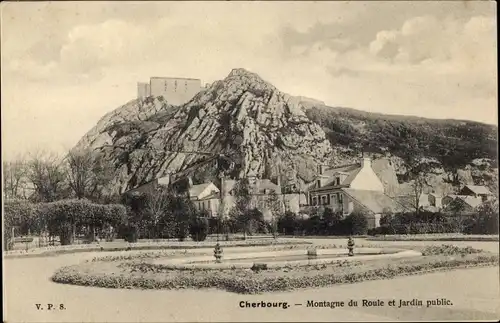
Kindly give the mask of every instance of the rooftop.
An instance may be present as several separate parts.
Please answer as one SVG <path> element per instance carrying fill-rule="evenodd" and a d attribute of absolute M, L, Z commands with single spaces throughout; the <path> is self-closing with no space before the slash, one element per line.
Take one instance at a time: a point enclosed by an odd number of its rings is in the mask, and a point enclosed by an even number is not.
<path fill-rule="evenodd" d="M 327 177 L 328 179 L 327 183 L 321 187 L 322 189 L 329 187 L 335 187 L 335 175 L 338 174 L 348 175 L 344 179 L 340 184 L 342 186 L 346 185 L 350 185 L 354 179 L 361 169 L 361 165 L 359 163 L 353 164 L 332 168 L 327 170 L 322 174 L 317 177 Z"/>
<path fill-rule="evenodd" d="M 189 190 L 189 196 L 192 197 L 198 197 L 206 188 L 212 184 L 210 181 L 209 183 L 205 183 L 197 185 L 193 185 Z"/>
<path fill-rule="evenodd" d="M 378 214 L 382 213 L 386 211 L 396 212 L 394 213 L 401 212 L 407 210 L 407 208 L 401 204 L 387 195 L 383 193 L 378 191 L 360 190 L 342 188 L 343 191 L 357 202 L 373 213 Z"/>
<path fill-rule="evenodd" d="M 464 186 L 469 189 L 476 194 L 481 194 L 492 195 L 492 194 L 485 186 L 469 185 Z"/>

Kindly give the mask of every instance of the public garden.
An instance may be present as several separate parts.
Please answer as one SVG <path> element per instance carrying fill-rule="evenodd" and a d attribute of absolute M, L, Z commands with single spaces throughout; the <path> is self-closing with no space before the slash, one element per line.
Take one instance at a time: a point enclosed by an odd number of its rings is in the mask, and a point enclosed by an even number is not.
<path fill-rule="evenodd" d="M 228 218 L 211 218 L 194 208 L 182 187 L 176 191 L 168 189 L 150 194 L 134 194 L 108 200 L 74 193 L 68 198 L 55 198 L 50 194 L 43 199 L 33 200 L 11 199 L 4 204 L 4 242 L 5 320 L 29 322 L 114 321 L 321 321 L 453 319 L 496 319 L 500 314 L 498 272 L 498 204 L 481 210 L 477 216 L 467 219 L 447 218 L 437 214 L 386 214 L 380 229 L 368 231 L 364 214 L 355 213 L 343 218 L 327 209 L 321 214 L 310 214 L 306 218 L 287 212 L 269 220 L 257 209 L 249 207 L 248 198 L 241 194 Z M 307 308 L 307 301 L 346 301 L 356 299 L 388 300 L 413 298 L 433 300 L 447 298 L 453 305 L 418 308 L 357 307 L 339 308 Z M 289 304 L 289 308 L 246 308 L 239 305 L 263 301 Z"/>
<path fill-rule="evenodd" d="M 105 251 L 118 249 L 118 242 L 103 242 L 93 251 L 58 254 L 43 254 L 6 257 L 5 275 L 6 287 L 5 317 L 6 321 L 45 322 L 105 321 L 113 322 L 160 321 L 319 321 L 454 319 L 495 319 L 499 316 L 498 241 L 371 241 L 366 238 L 354 238 L 353 256 L 348 256 L 348 238 L 256 238 L 243 241 L 221 241 L 222 255 L 218 262 L 213 251 L 217 241 L 191 242 L 155 242 L 157 250 L 151 250 L 153 243 L 142 242 L 131 244 L 121 251 Z M 454 306 L 395 308 L 375 307 L 339 308 L 306 308 L 308 300 L 347 301 L 351 299 L 380 299 L 385 301 L 393 299 L 450 299 Z M 291 306 L 286 310 L 279 308 L 256 309 L 239 307 L 240 302 L 287 302 Z M 39 311 L 34 304 L 64 304 L 65 310 Z"/>

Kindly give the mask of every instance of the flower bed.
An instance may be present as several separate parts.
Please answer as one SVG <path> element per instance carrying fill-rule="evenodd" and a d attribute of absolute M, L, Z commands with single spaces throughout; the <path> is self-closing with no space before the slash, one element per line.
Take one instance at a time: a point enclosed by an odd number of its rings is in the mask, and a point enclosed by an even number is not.
<path fill-rule="evenodd" d="M 170 289 L 187 288 L 218 288 L 237 293 L 250 294 L 275 291 L 283 291 L 301 288 L 322 287 L 338 284 L 359 282 L 367 280 L 386 279 L 404 275 L 413 275 L 433 271 L 480 266 L 491 266 L 498 265 L 498 255 L 469 248 L 437 248 L 432 247 L 424 249 L 426 256 L 401 259 L 391 258 L 360 261 L 333 261 L 329 263 L 317 264 L 306 266 L 296 266 L 286 265 L 280 268 L 274 268 L 261 263 L 256 270 L 234 266 L 227 270 L 218 269 L 194 270 L 190 269 L 180 270 L 174 266 L 158 266 L 143 260 L 139 263 L 132 261 L 101 261 L 89 262 L 62 268 L 53 275 L 52 280 L 59 283 L 110 288 Z"/>
<path fill-rule="evenodd" d="M 474 235 L 452 234 L 421 234 L 419 235 L 389 235 L 369 237 L 365 240 L 378 241 L 451 241 L 449 242 L 456 241 L 499 241 L 499 235 Z"/>
<path fill-rule="evenodd" d="M 21 250 L 4 252 L 4 258 L 11 258 L 33 256 L 39 257 L 42 256 L 52 256 L 60 254 L 83 252 L 107 252 L 120 251 L 143 250 L 181 249 L 192 249 L 213 248 L 215 243 L 213 241 L 193 242 L 163 241 L 159 242 L 147 241 L 149 242 L 128 243 L 124 242 L 116 243 L 111 242 L 107 243 L 80 245 L 56 246 L 46 247 L 33 249 L 26 251 Z M 252 239 L 254 240 L 234 241 L 220 241 L 219 243 L 223 248 L 240 247 L 269 246 L 278 246 L 311 244 L 311 242 L 299 241 L 292 239 L 288 240 L 280 239 L 276 240 L 272 239 Z"/>

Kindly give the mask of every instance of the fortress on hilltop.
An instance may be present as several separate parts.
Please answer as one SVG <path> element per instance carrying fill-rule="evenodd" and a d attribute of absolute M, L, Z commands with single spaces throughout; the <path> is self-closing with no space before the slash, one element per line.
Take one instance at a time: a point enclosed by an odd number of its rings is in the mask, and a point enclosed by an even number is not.
<path fill-rule="evenodd" d="M 174 105 L 181 105 L 186 103 L 192 99 L 195 95 L 207 87 L 203 87 L 200 79 L 186 78 L 162 77 L 151 77 L 149 83 L 140 82 L 136 85 L 138 90 L 137 95 L 139 99 L 151 96 L 156 97 L 163 96 L 168 103 Z"/>

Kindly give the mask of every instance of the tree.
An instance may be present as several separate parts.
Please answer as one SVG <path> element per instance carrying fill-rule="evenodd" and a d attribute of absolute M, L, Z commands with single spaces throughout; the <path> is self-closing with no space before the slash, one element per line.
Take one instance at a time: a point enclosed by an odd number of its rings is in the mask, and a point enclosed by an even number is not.
<path fill-rule="evenodd" d="M 193 241 L 204 241 L 206 238 L 208 234 L 209 227 L 207 218 L 202 216 L 195 216 L 191 221 L 189 231 L 190 231 L 190 235 Z"/>
<path fill-rule="evenodd" d="M 27 172 L 28 171 L 27 162 L 21 157 L 19 157 L 14 160 L 10 161 L 3 161 L 3 171 L 4 193 L 6 198 L 16 199 L 19 198 L 26 198 L 26 193 L 25 188 Z"/>
<path fill-rule="evenodd" d="M 65 173 L 62 161 L 57 155 L 46 153 L 39 153 L 32 155 L 28 163 L 27 177 L 34 187 L 34 192 L 33 199 L 40 202 L 51 202 L 68 196 L 67 187 L 65 181 Z"/>
<path fill-rule="evenodd" d="M 272 215 L 271 226 L 272 232 L 274 237 L 276 238 L 277 230 L 277 224 L 279 217 L 283 214 L 284 208 L 284 206 L 280 198 L 276 192 L 276 191 L 272 190 L 268 197 L 267 202 L 266 204 Z"/>
<path fill-rule="evenodd" d="M 257 232 L 263 233 L 267 233 L 267 227 L 265 222 L 264 217 L 262 212 L 256 208 L 252 208 L 245 213 L 241 214 L 237 219 L 238 226 L 242 229 L 245 235 L 252 235 Z"/>
<path fill-rule="evenodd" d="M 341 213 L 336 213 L 330 208 L 326 207 L 323 212 L 322 219 L 322 230 L 324 234 L 334 234 L 335 228 L 339 224 L 342 219 L 342 217 Z"/>
<path fill-rule="evenodd" d="M 176 236 L 180 241 L 184 241 L 187 236 L 189 232 L 189 224 L 193 216 L 197 214 L 195 207 L 191 200 L 187 196 L 183 195 L 171 194 L 171 199 L 168 206 L 168 210 L 172 216 L 173 231 L 174 229 Z"/>
<path fill-rule="evenodd" d="M 465 233 L 472 234 L 499 234 L 499 208 L 498 201 L 492 200 L 484 203 L 478 207 L 478 213 L 474 220 L 464 229 Z"/>
<path fill-rule="evenodd" d="M 368 225 L 367 219 L 365 213 L 360 211 L 356 211 L 347 216 L 345 220 L 350 230 L 350 234 L 355 235 L 363 235 L 367 233 Z"/>
<path fill-rule="evenodd" d="M 234 194 L 236 197 L 236 201 L 234 206 L 231 210 L 230 215 L 235 221 L 240 229 L 243 229 L 245 240 L 246 238 L 246 228 L 248 224 L 248 213 L 252 198 L 250 194 L 250 186 L 249 182 L 247 178 L 241 178 L 236 184 L 234 188 Z"/>
<path fill-rule="evenodd" d="M 425 158 L 420 152 L 418 145 L 415 141 L 409 140 L 407 143 L 406 153 L 403 158 L 407 169 L 406 179 L 410 181 L 412 190 L 411 194 L 412 200 L 412 205 L 417 215 L 420 211 L 420 199 L 425 190 L 431 187 L 430 179 L 431 175 L 435 174 L 434 170 L 440 166 L 438 162 L 432 159 Z"/>
<path fill-rule="evenodd" d="M 172 196 L 168 190 L 164 188 L 160 188 L 152 192 L 147 193 L 146 196 L 145 214 L 150 222 L 150 228 L 153 238 L 159 238 L 161 234 L 160 224 L 166 225 L 170 222 L 166 218 L 170 215 L 169 210 L 169 206 Z"/>
<path fill-rule="evenodd" d="M 67 169 L 66 175 L 68 183 L 76 198 L 80 199 L 85 198 L 92 200 L 99 200 L 105 192 L 105 190 L 113 178 L 113 169 L 106 162 L 103 157 L 96 152 L 88 149 L 78 150 L 70 151 L 66 157 Z"/>
<path fill-rule="evenodd" d="M 296 231 L 298 228 L 298 219 L 296 214 L 292 212 L 286 212 L 283 217 L 280 218 L 278 222 L 278 227 L 280 232 L 282 232 L 287 235 L 294 235 Z"/>

